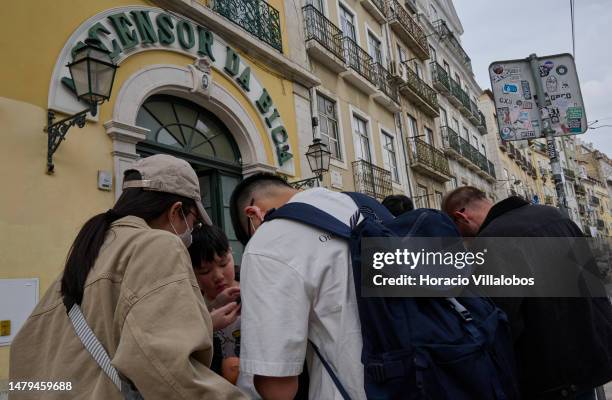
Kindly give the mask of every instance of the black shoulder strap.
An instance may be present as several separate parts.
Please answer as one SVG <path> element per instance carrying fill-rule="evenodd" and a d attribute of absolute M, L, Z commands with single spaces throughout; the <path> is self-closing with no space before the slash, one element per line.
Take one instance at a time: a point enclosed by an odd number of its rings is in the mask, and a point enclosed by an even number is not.
<path fill-rule="evenodd" d="M 350 239 L 351 235 L 351 228 L 331 215 L 307 203 L 295 202 L 290 202 L 281 207 L 266 214 L 264 221 L 268 221 L 281 218 L 288 219 L 303 223 L 320 229 L 333 234 L 341 238 Z"/>

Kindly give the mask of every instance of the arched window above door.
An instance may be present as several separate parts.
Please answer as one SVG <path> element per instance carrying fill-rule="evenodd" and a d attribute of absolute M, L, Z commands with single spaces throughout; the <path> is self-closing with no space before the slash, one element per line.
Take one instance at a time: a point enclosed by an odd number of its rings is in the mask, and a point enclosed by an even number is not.
<path fill-rule="evenodd" d="M 151 130 L 147 135 L 147 142 L 199 157 L 227 162 L 238 165 L 240 164 L 240 153 L 236 144 L 228 129 L 214 114 L 187 100 L 167 95 L 156 95 L 147 99 L 139 110 L 136 121 L 137 125 Z"/>

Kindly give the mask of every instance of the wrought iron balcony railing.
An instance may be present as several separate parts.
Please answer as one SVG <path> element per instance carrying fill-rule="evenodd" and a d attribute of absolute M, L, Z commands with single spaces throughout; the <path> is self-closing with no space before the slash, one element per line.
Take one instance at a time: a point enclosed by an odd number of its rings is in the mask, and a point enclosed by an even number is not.
<path fill-rule="evenodd" d="M 364 160 L 357 160 L 352 163 L 355 191 L 363 193 L 376 198 L 381 199 L 391 194 L 393 189 L 392 184 L 391 172 Z"/>
<path fill-rule="evenodd" d="M 345 58 L 348 66 L 371 83 L 376 86 L 379 80 L 376 67 L 371 56 L 352 39 L 348 37 L 342 38 L 344 50 Z"/>
<path fill-rule="evenodd" d="M 387 7 L 388 19 L 392 27 L 399 25 L 399 29 L 405 31 L 408 35 L 402 35 L 408 46 L 412 48 L 415 53 L 420 59 L 424 60 L 429 58 L 429 48 L 425 33 L 416 19 L 412 17 L 404 7 L 396 0 L 387 0 Z"/>
<path fill-rule="evenodd" d="M 424 81 L 410 68 L 405 68 L 406 72 L 406 85 L 415 93 L 419 96 L 432 108 L 437 112 L 439 112 L 439 105 L 437 97 L 436 91 Z"/>
<path fill-rule="evenodd" d="M 440 64 L 435 61 L 431 61 L 432 77 L 432 81 L 435 88 L 442 92 L 446 93 L 450 93 L 451 87 L 448 73 Z"/>
<path fill-rule="evenodd" d="M 460 60 L 470 71 L 472 70 L 471 61 L 469 57 L 453 33 L 448 27 L 445 21 L 441 19 L 433 22 L 434 28 L 442 41 L 446 41 L 450 48 Z"/>
<path fill-rule="evenodd" d="M 382 14 L 386 16 L 387 14 L 387 8 L 385 2 L 385 0 L 370 0 Z"/>
<path fill-rule="evenodd" d="M 491 177 L 496 178 L 496 174 L 494 165 L 489 159 L 488 162 L 488 171 Z"/>
<path fill-rule="evenodd" d="M 443 126 L 441 129 L 444 144 L 445 148 L 453 150 L 458 154 L 461 154 L 461 149 L 459 139 L 459 134 L 451 128 L 447 126 Z"/>
<path fill-rule="evenodd" d="M 462 93 L 463 91 L 461 87 L 458 82 L 457 82 L 451 77 L 449 77 L 451 90 L 451 93 L 455 99 L 456 99 L 459 104 L 462 104 Z"/>
<path fill-rule="evenodd" d="M 416 153 L 411 153 L 413 158 L 413 162 L 422 164 L 432 169 L 436 172 L 449 176 L 450 176 L 450 172 L 448 160 L 444 153 L 430 144 L 418 138 L 415 139 Z"/>
<path fill-rule="evenodd" d="M 472 155 L 471 147 L 472 149 L 472 147 L 466 139 L 460 136 L 459 137 L 459 143 L 462 156 L 471 162 L 473 160 Z"/>
<path fill-rule="evenodd" d="M 278 10 L 271 6 L 265 0 L 211 0 L 211 6 L 213 10 L 244 29 L 250 33 L 282 53 L 283 52 L 280 22 L 280 14 Z"/>
<path fill-rule="evenodd" d="M 341 60 L 345 60 L 342 42 L 342 31 L 328 19 L 318 10 L 312 5 L 308 5 L 303 7 L 306 41 L 315 40 L 325 48 Z"/>
<path fill-rule="evenodd" d="M 564 176 L 565 174 L 566 179 L 571 180 L 575 180 L 575 175 L 574 171 L 571 170 L 567 168 L 563 168 Z"/>
<path fill-rule="evenodd" d="M 575 184 L 574 187 L 576 195 L 580 196 L 584 196 L 586 195 L 586 191 L 583 185 Z"/>
<path fill-rule="evenodd" d="M 479 118 L 479 122 L 477 125 L 477 127 L 481 133 L 485 134 L 488 132 L 487 129 L 486 121 L 485 117 L 481 111 L 479 110 L 478 109 Z"/>
<path fill-rule="evenodd" d="M 393 77 L 387 69 L 380 63 L 375 63 L 376 74 L 378 78 L 378 88 L 390 98 L 394 101 L 399 104 L 399 93 L 397 85 L 393 84 Z"/>

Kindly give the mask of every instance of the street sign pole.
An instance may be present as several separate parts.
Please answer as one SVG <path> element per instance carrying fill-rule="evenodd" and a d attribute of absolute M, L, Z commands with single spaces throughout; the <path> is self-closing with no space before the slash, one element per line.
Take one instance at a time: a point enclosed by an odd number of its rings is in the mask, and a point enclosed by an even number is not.
<path fill-rule="evenodd" d="M 537 96 L 536 103 L 539 111 L 538 116 L 542 132 L 545 136 L 547 141 L 547 150 L 550 161 L 556 191 L 558 199 L 558 206 L 560 210 L 565 216 L 569 217 L 566 196 L 562 176 L 563 172 L 556 148 L 555 135 L 554 137 L 555 130 L 551 128 L 551 121 L 550 116 L 546 113 L 546 118 L 542 118 L 541 110 L 546 106 L 545 92 L 540 78 L 538 60 L 536 54 L 531 54 L 528 59 L 535 86 Z"/>

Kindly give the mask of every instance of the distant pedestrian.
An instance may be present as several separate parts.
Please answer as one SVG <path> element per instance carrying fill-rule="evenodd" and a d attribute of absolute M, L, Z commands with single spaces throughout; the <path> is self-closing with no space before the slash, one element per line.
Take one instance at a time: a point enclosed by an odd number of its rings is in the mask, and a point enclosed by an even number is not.
<path fill-rule="evenodd" d="M 404 195 L 399 194 L 397 195 L 390 195 L 385 198 L 381 203 L 396 217 L 406 212 L 411 211 L 414 209 L 413 201 L 408 197 Z"/>
<path fill-rule="evenodd" d="M 507 313 L 512 327 L 522 393 L 525 400 L 551 400 L 564 399 L 589 400 L 594 399 L 594 388 L 612 380 L 612 308 L 607 298 L 515 298 L 509 299 L 493 298 L 495 302 Z M 494 204 L 486 197 L 485 193 L 474 187 L 466 186 L 455 189 L 444 198 L 442 209 L 454 220 L 462 236 L 497 237 L 584 237 L 576 224 L 553 207 L 533 205 L 522 199 L 514 196 Z"/>

